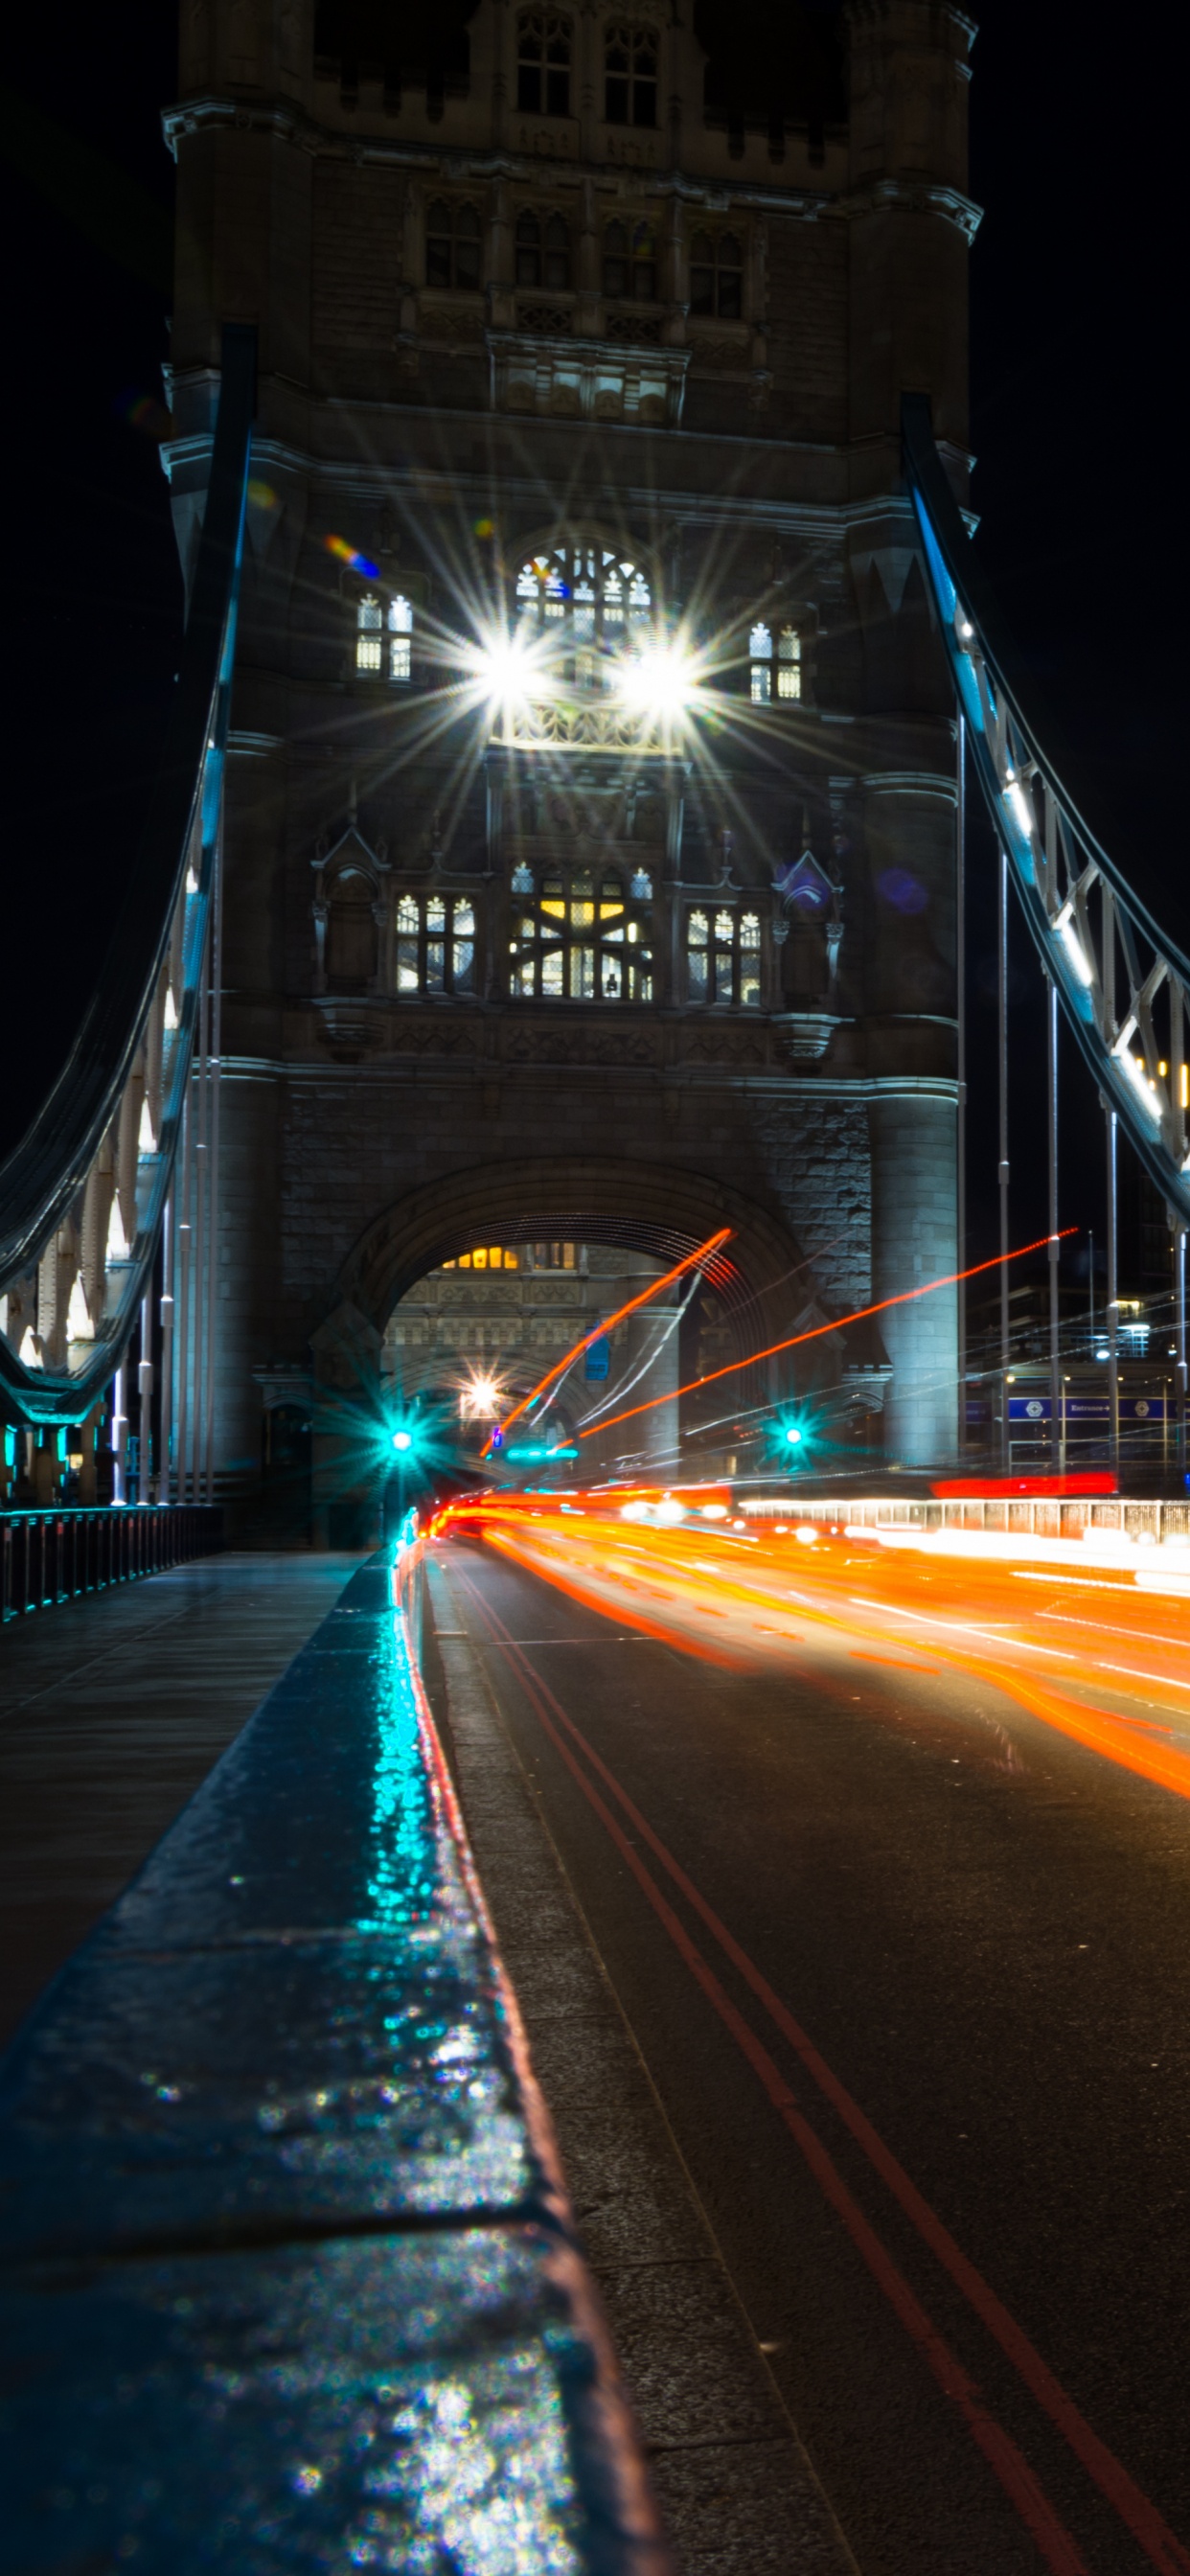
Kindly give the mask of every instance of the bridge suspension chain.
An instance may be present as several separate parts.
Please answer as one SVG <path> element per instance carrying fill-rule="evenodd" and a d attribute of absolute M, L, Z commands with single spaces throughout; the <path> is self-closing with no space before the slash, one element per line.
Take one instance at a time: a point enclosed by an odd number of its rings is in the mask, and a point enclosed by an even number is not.
<path fill-rule="evenodd" d="M 80 1423 L 120 1368 L 149 1293 L 193 1077 L 203 995 L 211 975 L 211 938 L 255 390 L 255 332 L 231 325 L 224 331 L 221 384 L 208 494 L 175 702 L 154 797 L 106 958 L 62 1071 L 20 1143 L 0 1167 L 0 1419 L 42 1432 Z M 195 1375 L 202 1345 L 195 1330 Z"/>
<path fill-rule="evenodd" d="M 903 460 L 933 597 L 967 734 L 970 758 L 1037 952 L 1106 1105 L 1117 1113 L 1145 1169 L 1161 1192 L 1179 1237 L 1190 1222 L 1190 1153 L 1188 1149 L 1187 998 L 1190 964 L 1159 926 L 1090 830 L 1060 779 L 1008 676 L 1012 661 L 935 443 L 926 397 L 905 396 L 902 407 Z"/>

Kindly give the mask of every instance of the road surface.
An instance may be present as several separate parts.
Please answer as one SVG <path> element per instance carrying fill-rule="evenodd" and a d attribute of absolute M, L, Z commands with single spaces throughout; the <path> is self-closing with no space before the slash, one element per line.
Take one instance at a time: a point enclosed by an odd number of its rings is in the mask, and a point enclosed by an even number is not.
<path fill-rule="evenodd" d="M 1190 2570 L 1190 1600 L 1138 1592 L 1130 1577 L 940 1562 L 849 1541 L 627 1528 L 552 1507 L 488 1516 L 486 1540 L 449 1534 L 436 1546 L 436 1597 L 474 1644 L 746 2312 L 864 2576 L 1013 2576 L 1042 2567 L 1094 2576 Z"/>

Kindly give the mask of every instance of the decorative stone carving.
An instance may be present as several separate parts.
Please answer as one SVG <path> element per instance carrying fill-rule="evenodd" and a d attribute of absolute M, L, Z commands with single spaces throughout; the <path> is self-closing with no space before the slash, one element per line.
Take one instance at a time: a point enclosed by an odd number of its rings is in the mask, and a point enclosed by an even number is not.
<path fill-rule="evenodd" d="M 562 336 L 564 326 L 555 324 L 556 338 L 537 337 L 528 332 L 487 332 L 493 409 L 502 411 L 618 421 L 628 425 L 679 427 L 690 353 L 686 348 L 636 346 Z"/>

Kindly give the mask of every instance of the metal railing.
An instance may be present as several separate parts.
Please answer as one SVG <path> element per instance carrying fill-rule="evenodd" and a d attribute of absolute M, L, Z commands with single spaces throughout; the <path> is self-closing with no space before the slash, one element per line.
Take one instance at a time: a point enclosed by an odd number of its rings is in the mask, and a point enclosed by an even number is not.
<path fill-rule="evenodd" d="M 166 1507 L 22 1509 L 0 1513 L 0 1625 L 29 1613 L 212 1553 L 222 1542 L 222 1512 L 196 1504 Z"/>

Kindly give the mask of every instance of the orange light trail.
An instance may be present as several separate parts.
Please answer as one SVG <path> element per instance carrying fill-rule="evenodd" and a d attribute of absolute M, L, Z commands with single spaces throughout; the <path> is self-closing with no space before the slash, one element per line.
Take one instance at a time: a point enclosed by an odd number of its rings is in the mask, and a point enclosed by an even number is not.
<path fill-rule="evenodd" d="M 859 1665 L 945 1681 L 948 1675 L 1003 1694 L 1031 1719 L 1118 1767 L 1190 1801 L 1190 1598 L 1137 1591 L 1127 1568 L 1080 1572 L 1072 1604 L 1069 1569 L 886 1548 L 855 1532 L 817 1533 L 812 1547 L 797 1542 L 797 1502 L 789 1504 L 790 1526 L 781 1533 L 752 1521 L 743 1534 L 693 1518 L 673 1527 L 624 1522 L 602 1498 L 576 1491 L 565 1515 L 542 1498 L 490 1497 L 448 1510 L 439 1526 L 475 1530 L 487 1543 L 585 1606 L 712 1664 L 746 1669 L 791 1662 L 822 1696 L 852 1705 Z M 1001 1766 L 994 1743 L 979 1742 L 965 1756 Z M 937 1722 L 969 1728 L 961 1700 Z M 1070 1541 L 1071 1570 L 1078 1570 L 1080 1550 Z M 888 1711 L 865 1705 L 868 1716 L 887 1719 Z"/>
<path fill-rule="evenodd" d="M 786 1339 L 708 1373 L 664 1395 L 647 1400 L 616 1415 L 604 1417 L 589 1429 L 578 1431 L 579 1440 L 603 1432 L 660 1405 L 673 1402 L 709 1384 L 804 1343 L 945 1287 L 966 1281 L 988 1269 L 999 1267 L 1002 1261 L 1017 1260 L 1079 1230 L 1069 1225 L 1054 1239 L 1048 1234 L 1005 1255 L 998 1254 L 959 1273 L 948 1274 Z"/>
<path fill-rule="evenodd" d="M 706 1261 L 730 1239 L 733 1230 L 726 1226 L 609 1317 L 600 1321 L 548 1372 L 534 1389 L 513 1408 L 499 1427 L 503 1434 L 548 1389 L 593 1342 L 602 1338 L 630 1314 L 648 1302 L 691 1269 Z M 491 1454 L 490 1439 L 481 1455 Z"/>

